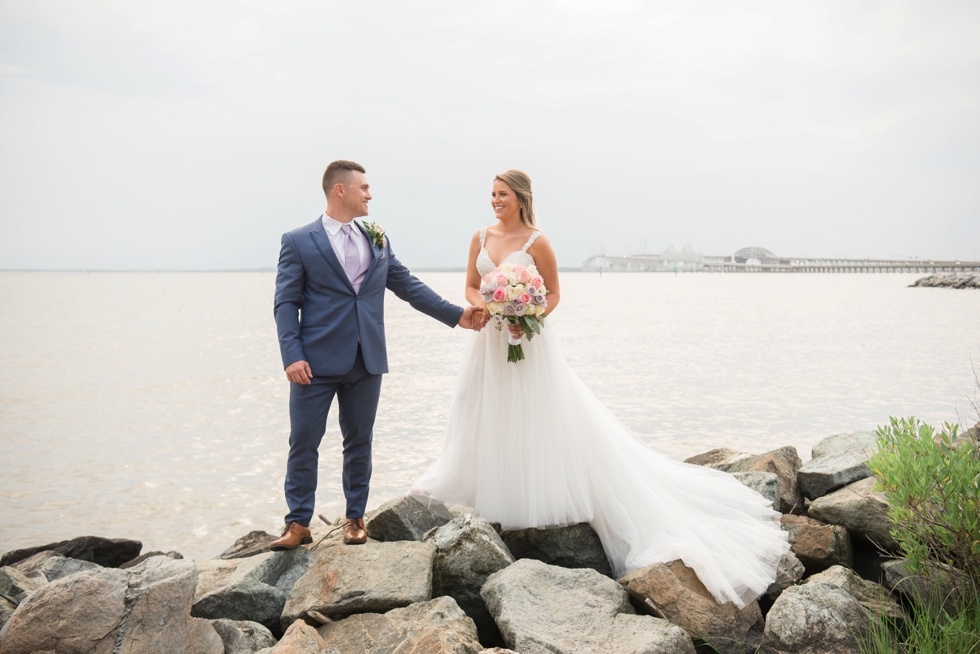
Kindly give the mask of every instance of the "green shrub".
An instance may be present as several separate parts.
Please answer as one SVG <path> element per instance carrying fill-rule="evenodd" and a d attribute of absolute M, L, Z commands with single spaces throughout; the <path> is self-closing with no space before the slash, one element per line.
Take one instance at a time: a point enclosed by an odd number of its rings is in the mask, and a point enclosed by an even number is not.
<path fill-rule="evenodd" d="M 974 593 L 980 588 L 980 448 L 975 438 L 958 438 L 958 427 L 945 424 L 942 433 L 914 418 L 897 419 L 893 417 L 890 425 L 878 428 L 878 449 L 867 465 L 877 479 L 876 489 L 884 491 L 890 504 L 889 516 L 894 525 L 891 533 L 899 543 L 912 571 L 920 571 L 935 564 L 951 566 L 965 573 Z"/>

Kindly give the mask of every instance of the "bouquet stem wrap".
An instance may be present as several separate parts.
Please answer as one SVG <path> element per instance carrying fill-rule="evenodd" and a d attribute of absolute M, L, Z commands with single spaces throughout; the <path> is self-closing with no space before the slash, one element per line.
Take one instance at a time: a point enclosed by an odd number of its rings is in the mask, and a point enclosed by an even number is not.
<path fill-rule="evenodd" d="M 515 363 L 524 359 L 524 354 L 522 346 L 523 337 L 515 337 L 508 329 L 508 362 L 512 362 Z M 511 319 L 511 324 L 518 324 L 517 319 Z"/>

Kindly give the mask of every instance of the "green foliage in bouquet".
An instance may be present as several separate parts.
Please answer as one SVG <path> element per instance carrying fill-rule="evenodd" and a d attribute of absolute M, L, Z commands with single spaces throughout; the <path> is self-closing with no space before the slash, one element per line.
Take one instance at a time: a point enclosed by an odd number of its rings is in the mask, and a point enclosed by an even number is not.
<path fill-rule="evenodd" d="M 958 438 L 957 426 L 946 423 L 940 433 L 915 418 L 892 419 L 891 425 L 878 428 L 878 450 L 868 463 L 868 467 L 877 478 L 876 489 L 884 491 L 890 503 L 889 516 L 895 526 L 891 533 L 899 543 L 912 571 L 920 572 L 936 564 L 951 566 L 963 572 L 973 587 L 970 592 L 980 589 L 980 448 L 976 438 Z"/>

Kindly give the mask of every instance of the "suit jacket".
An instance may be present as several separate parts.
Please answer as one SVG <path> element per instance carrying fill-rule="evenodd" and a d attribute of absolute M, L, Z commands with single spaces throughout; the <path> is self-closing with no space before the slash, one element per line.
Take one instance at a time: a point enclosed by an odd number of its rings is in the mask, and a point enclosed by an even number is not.
<path fill-rule="evenodd" d="M 296 361 L 307 360 L 314 376 L 345 375 L 353 366 L 359 342 L 366 368 L 372 375 L 388 372 L 384 320 L 384 300 L 386 287 L 418 310 L 452 327 L 456 326 L 463 310 L 443 299 L 417 278 L 394 256 L 389 239 L 379 248 L 368 235 L 372 260 L 357 294 L 353 288 L 333 249 L 320 217 L 315 222 L 283 234 L 276 283 L 274 313 L 284 369 Z"/>

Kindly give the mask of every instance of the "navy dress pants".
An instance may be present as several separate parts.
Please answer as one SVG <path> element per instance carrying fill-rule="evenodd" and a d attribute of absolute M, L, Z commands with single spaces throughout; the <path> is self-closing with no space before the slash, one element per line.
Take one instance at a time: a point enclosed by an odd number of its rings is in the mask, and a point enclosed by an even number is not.
<path fill-rule="evenodd" d="M 314 377 L 309 385 L 290 383 L 290 444 L 285 482 L 285 494 L 289 512 L 285 519 L 286 523 L 293 521 L 308 527 L 313 518 L 318 467 L 318 449 L 325 431 L 328 413 L 335 395 L 338 399 L 340 428 L 343 438 L 343 488 L 346 500 L 346 518 L 363 518 L 368 496 L 372 465 L 371 453 L 374 425 L 383 375 L 371 375 L 365 367 L 359 345 L 353 368 L 342 376 Z"/>

